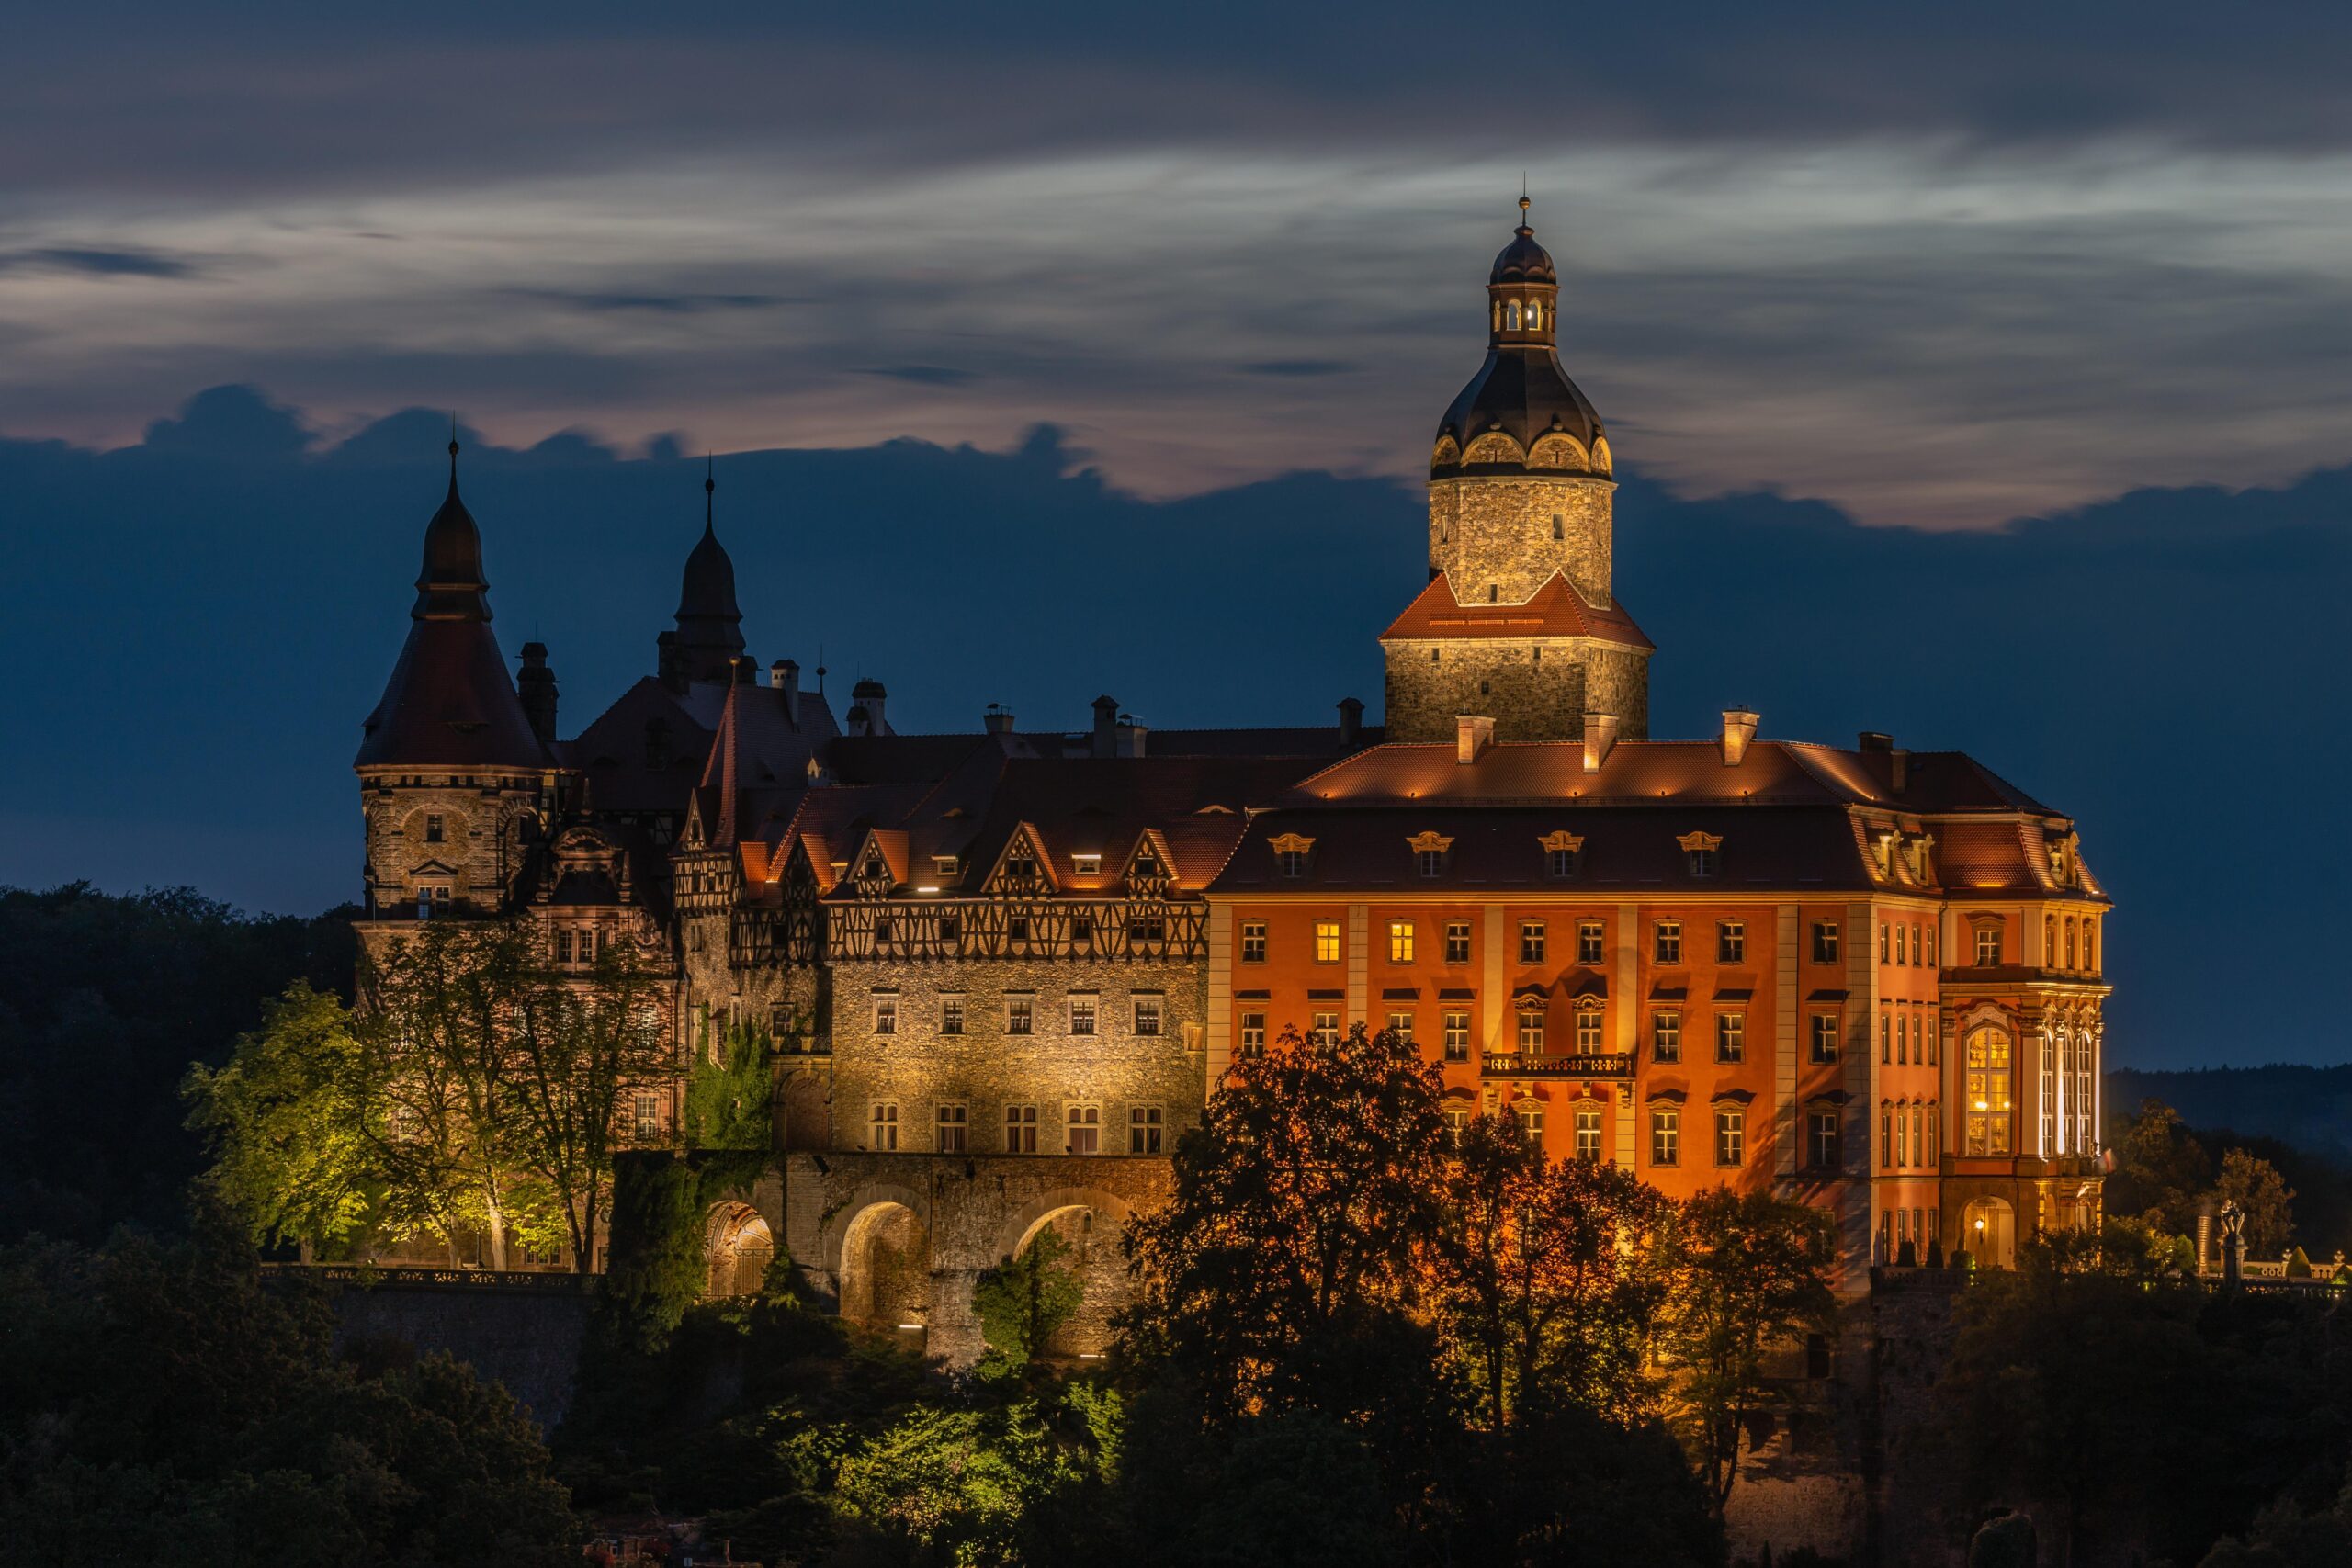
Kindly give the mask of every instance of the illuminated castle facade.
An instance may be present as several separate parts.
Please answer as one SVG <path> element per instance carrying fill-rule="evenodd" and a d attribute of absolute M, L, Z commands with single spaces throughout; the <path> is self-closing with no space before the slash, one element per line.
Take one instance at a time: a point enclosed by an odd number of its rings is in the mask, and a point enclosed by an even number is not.
<path fill-rule="evenodd" d="M 970 1278 L 1050 1224 L 1071 1238 L 1092 1285 L 1069 1348 L 1087 1354 L 1123 1288 L 1116 1227 L 1166 1190 L 1169 1152 L 1237 1054 L 1276 1048 L 1283 1033 L 1396 1028 L 1442 1066 L 1453 1116 L 1508 1112 L 1554 1156 L 1611 1160 L 1679 1196 L 1720 1184 L 1781 1191 L 1833 1212 L 1844 1235 L 1843 1285 L 1958 1247 L 1997 1265 L 2033 1230 L 2088 1225 L 2098 1213 L 2104 897 L 2069 820 L 1965 756 L 1865 735 L 1852 747 L 1759 738 L 1757 715 L 1731 709 L 1699 739 L 1650 739 L 1646 639 L 1612 591 L 1611 445 L 1596 410 L 1559 367 L 1555 263 L 1523 222 L 1489 274 L 1485 363 L 1442 418 L 1431 453 L 1428 580 L 1385 633 L 1385 724 L 1344 701 L 1330 725 L 1151 732 L 1102 697 L 1081 728 L 1026 729 L 1000 711 L 967 734 L 899 734 L 879 682 L 860 682 L 842 716 L 788 659 L 760 667 L 744 649 L 732 567 L 708 517 L 650 673 L 567 739 L 545 648 L 528 643 L 512 676 L 492 637 L 478 526 L 452 486 L 429 526 L 409 637 L 360 749 L 369 942 L 390 941 L 418 919 L 526 916 L 544 926 L 552 963 L 585 965 L 605 943 L 631 942 L 672 976 L 681 1057 L 710 1050 L 731 1024 L 775 1043 L 780 1179 L 711 1217 L 714 1281 L 780 1242 L 851 1314 L 965 1359 L 979 1349 Z M 678 1108 L 666 1090 L 635 1107 L 642 1143 L 673 1138 Z"/>

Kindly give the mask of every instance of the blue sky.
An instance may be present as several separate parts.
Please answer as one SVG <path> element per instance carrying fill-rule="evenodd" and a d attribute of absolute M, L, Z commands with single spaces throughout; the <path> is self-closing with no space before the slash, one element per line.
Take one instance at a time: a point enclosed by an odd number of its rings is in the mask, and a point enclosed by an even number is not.
<path fill-rule="evenodd" d="M 1622 465 L 1620 585 L 1657 642 L 1658 729 L 1699 734 L 1726 702 L 1759 706 L 1768 734 L 1964 747 L 2083 821 L 2087 852 L 2118 892 L 2116 1062 L 2352 1058 L 2352 1040 L 2301 973 L 2350 938 L 2335 859 L 2307 848 L 2346 764 L 2341 621 L 2352 454 L 2352 99 L 2338 85 L 2352 14 L 2324 7 L 1647 7 L 1490 19 L 1401 6 L 651 11 L 592 6 L 192 8 L 102 4 L 13 22 L 0 79 L 0 536 L 12 564 L 0 618 L 0 882 L 193 883 L 257 908 L 315 909 L 356 881 L 349 749 L 400 638 L 417 530 L 437 499 L 441 409 L 462 412 L 503 639 L 550 642 L 571 728 L 650 662 L 701 500 L 688 455 L 714 447 L 755 652 L 887 679 L 897 721 L 967 728 L 988 700 L 1071 726 L 1103 689 L 1155 724 L 1306 721 L 1379 687 L 1373 637 L 1419 581 L 1417 478 L 1436 416 L 1477 362 L 1483 277 L 1525 175 L 1562 273 L 1562 358 L 1607 418 Z M 2189 1005 L 2190 976 L 2263 1009 Z"/>

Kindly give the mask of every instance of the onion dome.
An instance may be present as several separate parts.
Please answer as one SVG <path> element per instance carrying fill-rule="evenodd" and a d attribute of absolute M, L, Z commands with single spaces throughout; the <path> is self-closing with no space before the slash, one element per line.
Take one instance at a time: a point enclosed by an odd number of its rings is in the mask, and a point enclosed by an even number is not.
<path fill-rule="evenodd" d="M 452 434 L 450 489 L 427 526 L 411 629 L 381 698 L 363 726 L 363 740 L 355 767 L 542 769 L 551 761 L 526 715 L 492 633 L 479 528 L 459 496 L 455 472 L 458 445 Z"/>
<path fill-rule="evenodd" d="M 1596 410 L 1559 366 L 1555 350 L 1557 277 L 1555 263 L 1524 219 L 1531 201 L 1521 197 L 1522 221 L 1494 264 L 1488 279 L 1489 345 L 1485 362 L 1442 418 L 1432 457 L 1431 478 L 1515 473 L 1609 475 L 1611 465 L 1604 428 Z"/>
<path fill-rule="evenodd" d="M 745 650 L 731 558 L 716 536 L 713 517 L 715 472 L 706 472 L 706 529 L 687 558 L 683 576 L 673 646 L 681 674 L 688 681 L 726 682 L 732 678 L 733 665 Z"/>

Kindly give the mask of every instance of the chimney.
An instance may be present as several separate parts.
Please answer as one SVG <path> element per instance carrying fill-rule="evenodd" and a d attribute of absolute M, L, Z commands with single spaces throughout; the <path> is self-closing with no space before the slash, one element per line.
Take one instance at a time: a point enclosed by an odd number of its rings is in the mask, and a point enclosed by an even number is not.
<path fill-rule="evenodd" d="M 1009 734 L 1012 731 L 1015 720 L 1012 713 L 999 704 L 991 703 L 984 712 L 984 731 L 989 735 Z"/>
<path fill-rule="evenodd" d="M 1139 758 L 1145 756 L 1148 728 L 1127 715 L 1123 714 L 1118 716 L 1115 732 L 1117 756 Z"/>
<path fill-rule="evenodd" d="M 1599 773 L 1617 741 L 1620 720 L 1615 715 L 1594 712 L 1584 714 L 1583 766 L 1586 773 Z"/>
<path fill-rule="evenodd" d="M 887 689 L 878 680 L 868 677 L 855 682 L 851 694 L 853 702 L 865 709 L 872 734 L 891 734 L 886 719 Z"/>
<path fill-rule="evenodd" d="M 1493 744 L 1496 721 L 1490 716 L 1457 716 L 1457 764 L 1474 763 Z"/>
<path fill-rule="evenodd" d="M 1889 752 L 1890 761 L 1890 777 L 1892 792 L 1898 795 L 1907 791 L 1910 754 L 1907 749 L 1891 748 Z"/>
<path fill-rule="evenodd" d="M 557 681 L 548 664 L 548 649 L 544 644 L 535 641 L 525 644 L 521 650 L 522 667 L 517 679 L 517 688 L 523 708 L 533 732 L 543 744 L 553 746 L 557 738 Z"/>
<path fill-rule="evenodd" d="M 796 661 L 787 659 L 774 661 L 769 668 L 769 684 L 771 688 L 785 694 L 788 708 L 797 707 L 798 682 L 798 667 Z"/>
<path fill-rule="evenodd" d="M 1340 724 L 1340 739 L 1341 750 L 1353 750 L 1360 742 L 1364 705 L 1362 701 L 1351 696 L 1340 700 L 1338 705 Z"/>
<path fill-rule="evenodd" d="M 1884 732 L 1861 731 L 1858 738 L 1858 750 L 1866 754 L 1889 752 L 1892 749 L 1892 737 Z"/>
<path fill-rule="evenodd" d="M 1119 705 L 1114 697 L 1104 694 L 1095 699 L 1092 705 L 1093 719 L 1091 754 L 1096 757 L 1111 757 L 1116 752 L 1115 728 Z"/>
<path fill-rule="evenodd" d="M 1723 764 L 1726 766 L 1739 766 L 1756 734 L 1760 716 L 1750 710 L 1736 708 L 1722 711 L 1723 726 L 1720 743 Z"/>

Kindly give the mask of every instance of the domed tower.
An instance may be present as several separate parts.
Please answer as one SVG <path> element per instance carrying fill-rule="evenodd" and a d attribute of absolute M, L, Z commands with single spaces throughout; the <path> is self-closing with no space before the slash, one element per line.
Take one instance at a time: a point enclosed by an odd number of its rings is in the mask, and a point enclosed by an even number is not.
<path fill-rule="evenodd" d="M 725 683 L 732 680 L 735 662 L 746 654 L 731 558 L 716 537 L 713 515 L 715 473 L 706 472 L 706 528 L 685 562 L 674 636 L 662 638 L 663 678 L 675 685 L 699 682 Z"/>
<path fill-rule="evenodd" d="M 1557 269 L 1524 219 L 1530 201 L 1521 197 L 1522 222 L 1493 265 L 1487 289 L 1489 340 L 1484 363 L 1442 416 L 1430 461 L 1428 587 L 1381 638 L 1388 667 L 1386 731 L 1389 739 L 1451 739 L 1458 715 L 1493 717 L 1498 739 L 1580 739 L 1588 713 L 1612 719 L 1618 735 L 1639 739 L 1646 734 L 1646 662 L 1652 646 L 1612 597 L 1612 456 L 1602 421 L 1555 357 Z"/>
<path fill-rule="evenodd" d="M 522 869 L 526 839 L 557 764 L 525 709 L 492 632 L 479 529 L 458 492 L 455 438 L 451 439 L 449 491 L 427 526 L 410 631 L 380 700 L 363 726 L 363 741 L 354 764 L 361 781 L 367 837 L 366 895 L 369 919 L 495 914 L 511 897 Z"/>

